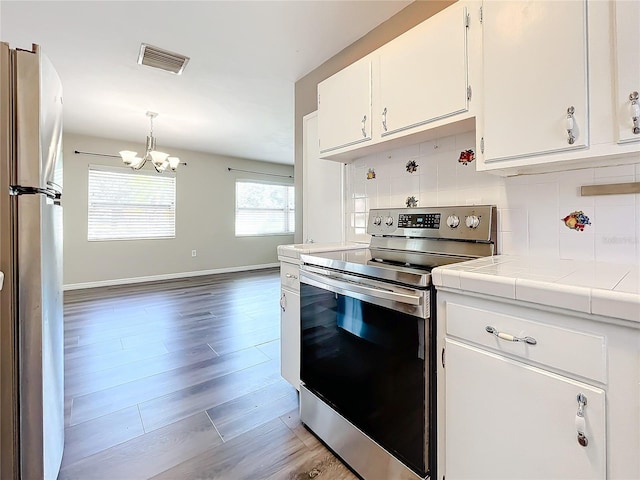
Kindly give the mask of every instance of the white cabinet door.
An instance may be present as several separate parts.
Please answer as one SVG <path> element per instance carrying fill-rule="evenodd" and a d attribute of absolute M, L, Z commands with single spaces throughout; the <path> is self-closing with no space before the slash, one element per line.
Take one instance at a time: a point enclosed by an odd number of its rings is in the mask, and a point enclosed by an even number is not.
<path fill-rule="evenodd" d="M 300 383 L 300 294 L 287 289 L 282 289 L 280 302 L 281 308 L 281 376 L 298 390 Z"/>
<path fill-rule="evenodd" d="M 321 153 L 332 151 L 337 149 L 371 140 L 371 57 L 365 57 L 318 84 L 318 110 L 319 132 L 319 145 Z"/>
<path fill-rule="evenodd" d="M 589 143 L 587 61 L 587 13 L 585 0 L 563 0 L 559 1 L 531 0 L 503 1 L 492 0 L 483 2 L 483 38 L 484 122 L 481 145 L 485 163 L 588 147 Z M 573 107 L 573 143 L 569 143 L 568 124 L 568 110 Z"/>
<path fill-rule="evenodd" d="M 634 125 L 632 120 L 630 95 L 640 95 L 640 2 L 628 0 L 617 0 L 615 4 L 615 20 L 617 76 L 617 90 L 616 103 L 618 126 L 619 126 L 618 139 L 620 143 L 632 141 L 640 141 L 640 124 L 638 124 L 638 133 L 634 133 Z M 636 102 L 640 106 L 640 97 Z"/>
<path fill-rule="evenodd" d="M 321 243 L 342 242 L 344 238 L 343 189 L 343 175 L 344 167 L 343 163 L 321 159 L 318 146 L 318 125 L 317 112 L 303 117 L 303 242 L 308 243 L 312 242 Z"/>
<path fill-rule="evenodd" d="M 605 414 L 605 395 L 603 390 L 448 339 L 445 343 L 446 422 L 445 473 L 447 480 L 533 480 L 606 479 Z M 582 394 L 588 399 L 584 410 L 586 446 L 582 446 L 578 441 L 576 418 L 578 407 L 577 394 Z"/>
<path fill-rule="evenodd" d="M 456 4 L 440 12 L 383 47 L 379 51 L 379 76 L 374 83 L 374 95 L 378 100 L 374 114 L 375 121 L 380 123 L 380 129 L 382 137 L 417 126 L 426 124 L 467 110 L 467 41 L 466 8 L 460 4 Z"/>

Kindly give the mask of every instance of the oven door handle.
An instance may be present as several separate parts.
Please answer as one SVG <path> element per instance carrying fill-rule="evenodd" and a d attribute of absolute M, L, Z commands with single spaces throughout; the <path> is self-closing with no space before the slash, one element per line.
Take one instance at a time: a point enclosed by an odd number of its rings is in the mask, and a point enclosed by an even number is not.
<path fill-rule="evenodd" d="M 308 271 L 300 271 L 300 278 L 301 282 L 343 295 L 354 297 L 354 293 L 371 299 L 372 303 L 376 303 L 374 299 L 383 299 L 394 302 L 417 306 L 423 306 L 424 291 L 392 286 L 388 289 L 384 289 L 349 280 L 344 278 L 338 279 L 332 278 L 327 275 L 312 273 Z M 416 292 L 414 293 L 406 293 L 398 290 L 401 289 L 407 292 Z"/>

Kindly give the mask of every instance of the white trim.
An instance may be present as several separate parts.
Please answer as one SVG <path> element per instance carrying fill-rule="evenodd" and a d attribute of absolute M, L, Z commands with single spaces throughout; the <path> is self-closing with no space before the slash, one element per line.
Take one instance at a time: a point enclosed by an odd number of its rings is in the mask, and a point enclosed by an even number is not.
<path fill-rule="evenodd" d="M 102 287 L 107 286 L 115 286 L 157 281 L 192 277 L 216 274 L 237 272 L 280 267 L 280 262 L 268 264 L 243 266 L 235 267 L 229 267 L 217 269 L 166 274 L 149 276 L 118 279 L 72 284 L 67 284 L 63 285 L 63 291 Z"/>

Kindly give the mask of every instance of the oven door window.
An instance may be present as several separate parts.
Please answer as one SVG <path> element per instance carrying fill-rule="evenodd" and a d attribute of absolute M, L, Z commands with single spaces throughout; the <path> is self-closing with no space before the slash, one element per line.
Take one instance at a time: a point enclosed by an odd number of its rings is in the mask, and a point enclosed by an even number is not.
<path fill-rule="evenodd" d="M 425 320 L 417 317 L 303 283 L 301 289 L 301 378 L 306 387 L 397 458 L 421 475 L 426 474 L 425 444 L 426 416 L 425 386 Z"/>

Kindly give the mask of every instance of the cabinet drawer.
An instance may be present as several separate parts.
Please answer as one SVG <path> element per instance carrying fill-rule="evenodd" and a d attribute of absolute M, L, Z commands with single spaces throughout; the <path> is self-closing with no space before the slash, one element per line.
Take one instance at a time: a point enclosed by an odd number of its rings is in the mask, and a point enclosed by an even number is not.
<path fill-rule="evenodd" d="M 605 337 L 558 327 L 515 316 L 498 313 L 448 302 L 446 306 L 446 334 L 523 359 L 606 384 L 606 346 Z M 524 341 L 509 341 L 509 336 L 521 338 L 530 337 L 536 344 L 531 344 Z M 487 332 L 488 327 L 494 329 L 495 333 Z"/>
<path fill-rule="evenodd" d="M 299 283 L 299 265 L 281 262 L 280 274 L 282 287 L 291 289 L 298 292 L 300 288 Z"/>

